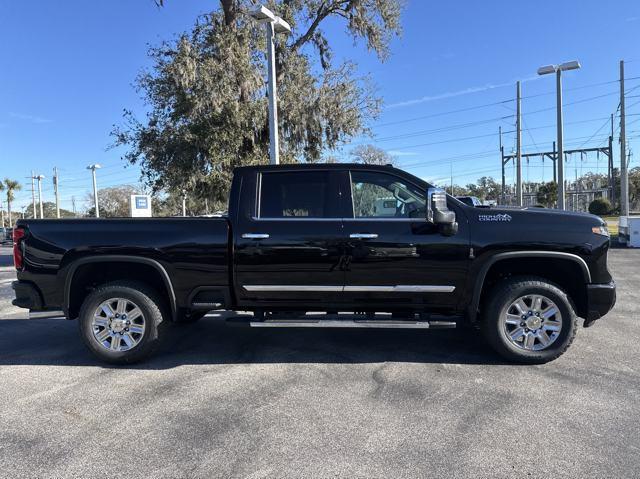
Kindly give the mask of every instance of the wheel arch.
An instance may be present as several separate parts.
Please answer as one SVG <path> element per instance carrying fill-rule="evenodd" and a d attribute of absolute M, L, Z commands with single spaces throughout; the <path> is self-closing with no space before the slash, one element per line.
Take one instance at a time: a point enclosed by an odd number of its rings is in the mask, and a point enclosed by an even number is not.
<path fill-rule="evenodd" d="M 172 319 L 175 320 L 177 313 L 177 304 L 175 291 L 169 275 L 165 267 L 158 261 L 150 258 L 125 255 L 102 255 L 84 257 L 76 260 L 68 265 L 64 285 L 63 309 L 68 318 L 76 318 L 80 307 L 78 295 L 74 295 L 74 280 L 84 279 L 81 275 L 83 270 L 89 272 L 94 267 L 103 263 L 108 263 L 110 269 L 112 270 L 120 265 L 137 265 L 144 269 L 129 270 L 127 274 L 110 277 L 110 280 L 117 279 L 139 279 L 160 289 L 160 293 L 166 293 L 167 305 L 170 309 Z M 155 276 L 141 278 L 141 272 L 153 272 Z"/>
<path fill-rule="evenodd" d="M 514 266 L 512 273 L 538 276 L 551 281 L 564 288 L 577 308 L 576 312 L 580 317 L 585 317 L 587 307 L 586 298 L 586 284 L 591 283 L 591 275 L 587 265 L 583 258 L 571 253 L 543 251 L 524 251 L 520 252 L 505 252 L 496 254 L 486 260 L 479 270 L 473 289 L 471 301 L 467 311 L 468 319 L 472 322 L 477 320 L 478 315 L 487 283 L 493 276 L 503 271 L 510 265 Z M 544 265 L 559 261 L 565 265 L 570 279 L 581 280 L 579 284 L 558 280 L 558 271 L 551 274 L 542 271 Z M 528 266 L 523 269 L 523 264 Z"/>

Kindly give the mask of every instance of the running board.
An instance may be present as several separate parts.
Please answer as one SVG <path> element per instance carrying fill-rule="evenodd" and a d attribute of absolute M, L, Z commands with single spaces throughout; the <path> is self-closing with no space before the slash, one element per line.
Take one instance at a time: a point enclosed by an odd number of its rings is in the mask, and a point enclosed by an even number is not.
<path fill-rule="evenodd" d="M 33 311 L 29 310 L 29 319 L 50 319 L 57 318 L 66 319 L 63 311 L 56 310 L 46 311 Z"/>
<path fill-rule="evenodd" d="M 305 320 L 296 319 L 292 320 L 280 320 L 248 321 L 249 327 L 260 328 L 369 328 L 392 329 L 449 329 L 456 328 L 456 322 L 450 321 L 409 321 L 387 320 Z"/>

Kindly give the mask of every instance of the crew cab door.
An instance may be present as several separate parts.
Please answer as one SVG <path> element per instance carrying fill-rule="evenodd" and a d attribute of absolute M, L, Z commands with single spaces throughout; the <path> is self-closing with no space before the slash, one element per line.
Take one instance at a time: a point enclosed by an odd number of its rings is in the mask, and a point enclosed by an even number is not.
<path fill-rule="evenodd" d="M 290 170 L 280 167 L 256 171 L 250 181 L 243 181 L 241 198 L 256 200 L 251 206 L 240 209 L 234 230 L 235 291 L 240 304 L 262 307 L 284 305 L 312 309 L 315 300 L 325 307 L 326 302 L 340 301 L 344 284 L 344 272 L 340 267 L 343 243 L 342 221 L 340 211 L 339 171 L 294 168 Z"/>
<path fill-rule="evenodd" d="M 461 209 L 451 205 L 458 217 L 459 229 L 456 235 L 443 236 L 436 226 L 426 221 L 426 191 L 391 171 L 358 169 L 345 173 L 343 180 L 343 189 L 351 195 L 351 214 L 344 219 L 344 231 L 347 244 L 345 253 L 347 267 L 344 292 L 345 300 L 351 303 L 373 305 L 384 307 L 401 305 L 417 309 L 424 305 L 434 310 L 440 308 L 448 311 L 457 305 L 464 288 L 469 259 L 469 247 L 468 228 Z"/>

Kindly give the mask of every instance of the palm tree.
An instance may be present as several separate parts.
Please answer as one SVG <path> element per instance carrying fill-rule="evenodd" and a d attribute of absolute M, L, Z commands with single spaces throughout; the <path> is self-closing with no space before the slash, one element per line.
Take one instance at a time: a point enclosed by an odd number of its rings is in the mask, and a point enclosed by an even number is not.
<path fill-rule="evenodd" d="M 9 220 L 9 227 L 12 228 L 11 204 L 15 197 L 14 192 L 21 190 L 21 186 L 18 181 L 12 180 L 5 178 L 3 183 L 3 187 L 6 191 L 7 197 L 7 204 Z"/>

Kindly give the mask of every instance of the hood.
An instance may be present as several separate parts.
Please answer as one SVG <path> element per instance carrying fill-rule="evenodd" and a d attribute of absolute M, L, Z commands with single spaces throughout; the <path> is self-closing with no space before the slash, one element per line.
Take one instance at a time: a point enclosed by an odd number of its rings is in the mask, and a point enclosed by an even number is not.
<path fill-rule="evenodd" d="M 593 226 L 600 226 L 605 225 L 604 220 L 598 216 L 588 213 L 558 210 L 559 209 L 533 208 L 507 208 L 494 207 L 490 208 L 470 208 L 467 210 L 472 218 L 481 223 L 493 223 L 497 222 L 502 223 L 537 225 L 552 224 L 566 224 L 568 228 L 574 227 L 578 225 Z"/>
<path fill-rule="evenodd" d="M 474 243 L 481 245 L 503 246 L 536 249 L 544 249 L 551 248 L 561 250 L 569 250 L 576 249 L 588 251 L 593 247 L 609 241 L 608 237 L 594 233 L 592 228 L 605 225 L 604 221 L 599 217 L 591 214 L 550 209 L 534 208 L 527 209 L 505 208 L 493 208 L 489 209 L 468 207 L 465 211 L 468 219 L 472 225 L 472 235 Z"/>

